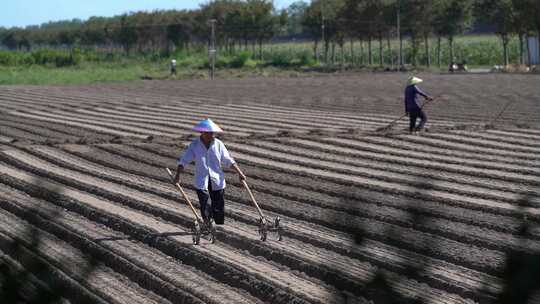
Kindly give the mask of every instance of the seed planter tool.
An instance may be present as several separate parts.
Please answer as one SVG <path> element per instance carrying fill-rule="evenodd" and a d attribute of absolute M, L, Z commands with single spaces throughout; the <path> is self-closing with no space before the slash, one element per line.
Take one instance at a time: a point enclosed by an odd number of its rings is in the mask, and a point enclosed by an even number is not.
<path fill-rule="evenodd" d="M 282 229 L 280 225 L 280 219 L 281 218 L 277 217 L 272 221 L 266 217 L 265 217 L 254 196 L 246 181 L 242 180 L 243 185 L 247 191 L 250 197 L 252 202 L 256 208 L 260 216 L 259 221 L 259 228 L 258 232 L 262 241 L 266 241 L 268 232 L 272 232 L 277 234 L 277 240 L 280 241 L 282 240 Z"/>
<path fill-rule="evenodd" d="M 208 239 L 212 243 L 214 243 L 216 238 L 215 233 L 215 228 L 213 224 L 213 220 L 211 219 L 207 222 L 203 221 L 203 220 L 197 213 L 191 201 L 186 193 L 180 184 L 175 182 L 175 178 L 169 168 L 166 168 L 171 180 L 183 197 L 189 206 L 195 218 L 194 224 L 191 228 L 193 244 L 198 245 L 200 242 L 200 237 L 202 236 Z"/>

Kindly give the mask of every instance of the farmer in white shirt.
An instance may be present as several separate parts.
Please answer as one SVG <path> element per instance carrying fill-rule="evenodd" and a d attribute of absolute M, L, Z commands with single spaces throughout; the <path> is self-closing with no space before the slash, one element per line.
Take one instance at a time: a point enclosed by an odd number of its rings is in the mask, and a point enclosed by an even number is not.
<path fill-rule="evenodd" d="M 177 162 L 178 166 L 175 181 L 179 183 L 180 175 L 186 165 L 192 162 L 195 162 L 195 185 L 200 205 L 201 215 L 205 221 L 214 220 L 215 224 L 222 225 L 224 222 L 224 191 L 226 184 L 222 167 L 231 167 L 238 173 L 240 180 L 245 180 L 246 176 L 242 172 L 234 160 L 230 155 L 224 144 L 218 139 L 214 137 L 214 133 L 223 133 L 222 129 L 209 118 L 198 123 L 193 130 L 201 133 L 200 137 L 193 140 L 178 160 Z M 210 206 L 208 202 L 209 197 L 211 201 Z"/>

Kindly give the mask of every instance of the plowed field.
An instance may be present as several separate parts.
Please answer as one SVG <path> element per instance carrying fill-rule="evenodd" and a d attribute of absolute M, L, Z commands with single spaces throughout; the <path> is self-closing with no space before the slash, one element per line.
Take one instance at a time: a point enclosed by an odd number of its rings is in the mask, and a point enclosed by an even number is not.
<path fill-rule="evenodd" d="M 31 254 L 52 266 L 55 276 L 70 287 L 65 299 L 73 304 L 83 299 L 99 303 L 383 303 L 381 292 L 410 303 L 420 299 L 427 303 L 492 303 L 504 289 L 507 257 L 514 253 L 540 255 L 540 77 L 519 75 L 419 75 L 427 81 L 422 87 L 438 98 L 427 107 L 429 132 L 409 136 L 405 117 L 387 132 L 381 129 L 403 113 L 401 92 L 406 75 L 365 74 L 308 78 L 162 82 L 148 82 L 84 86 L 18 86 L 0 87 L 0 254 L 16 267 L 26 268 L 25 260 L 11 252 L 8 243 L 17 238 L 29 249 L 33 239 L 20 236 L 25 227 L 35 227 L 43 239 L 39 249 Z M 218 229 L 216 243 L 193 245 L 190 230 L 193 220 L 191 211 L 170 183 L 164 167 L 175 168 L 176 158 L 195 135 L 190 129 L 198 120 L 210 117 L 227 132 L 220 136 L 248 178 L 256 198 L 269 217 L 281 217 L 285 239 L 260 242 L 257 230 L 258 215 L 233 171 L 227 171 L 226 224 Z M 181 178 L 191 200 L 197 203 L 191 166 Z M 80 272 L 88 266 L 87 255 L 100 262 L 87 281 Z M 385 278 L 386 288 L 375 284 Z"/>

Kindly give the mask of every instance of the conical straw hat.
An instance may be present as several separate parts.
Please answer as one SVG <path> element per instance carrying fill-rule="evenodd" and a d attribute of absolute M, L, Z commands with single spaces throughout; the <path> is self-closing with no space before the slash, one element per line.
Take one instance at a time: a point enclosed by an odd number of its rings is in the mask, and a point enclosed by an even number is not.
<path fill-rule="evenodd" d="M 407 86 L 414 85 L 418 84 L 419 83 L 423 82 L 423 80 L 419 78 L 413 76 L 408 79 Z"/>
<path fill-rule="evenodd" d="M 201 121 L 196 125 L 194 126 L 192 130 L 198 132 L 207 132 L 220 133 L 224 132 L 218 125 L 214 123 L 211 119 L 207 118 L 207 119 Z"/>

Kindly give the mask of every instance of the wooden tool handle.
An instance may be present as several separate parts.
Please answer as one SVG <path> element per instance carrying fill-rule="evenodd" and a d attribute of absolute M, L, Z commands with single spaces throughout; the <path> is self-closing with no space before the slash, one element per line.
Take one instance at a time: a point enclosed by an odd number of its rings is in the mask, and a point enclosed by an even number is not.
<path fill-rule="evenodd" d="M 264 219 L 264 215 L 257 202 L 253 194 L 246 181 L 244 180 L 242 180 L 242 182 L 248 193 L 259 214 L 260 216 L 260 217 Z"/>
<path fill-rule="evenodd" d="M 179 183 L 176 183 L 175 179 L 172 173 L 169 168 L 166 168 L 167 171 L 172 181 L 178 190 L 179 190 L 183 197 L 186 201 L 191 209 L 197 220 L 198 221 L 201 223 L 203 222 L 202 220 L 197 213 L 192 203 L 187 194 L 184 190 Z"/>

